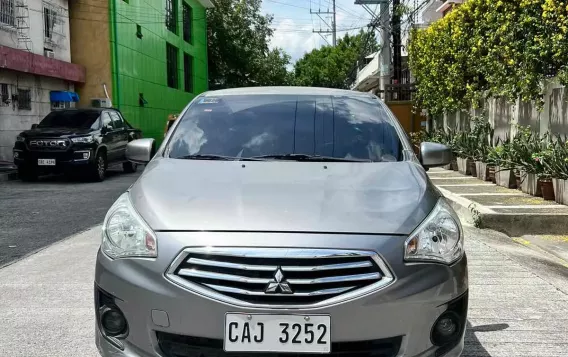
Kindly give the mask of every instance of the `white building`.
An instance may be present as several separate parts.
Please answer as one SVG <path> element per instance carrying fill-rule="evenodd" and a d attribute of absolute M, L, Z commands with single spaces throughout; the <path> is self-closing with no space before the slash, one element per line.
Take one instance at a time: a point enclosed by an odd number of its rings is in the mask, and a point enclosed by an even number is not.
<path fill-rule="evenodd" d="M 84 68 L 71 62 L 68 5 L 68 0 L 0 0 L 0 161 L 12 161 L 12 148 L 17 134 L 23 130 L 30 129 L 31 125 L 40 121 L 53 107 L 72 104 L 54 103 L 55 100 L 71 101 L 74 83 L 84 82 L 85 74 Z"/>
<path fill-rule="evenodd" d="M 392 49 L 390 33 L 383 28 L 380 29 L 381 35 L 381 51 L 371 55 L 366 58 L 365 66 L 358 66 L 358 70 L 356 80 L 352 87 L 353 90 L 368 92 L 383 92 L 390 82 L 393 69 L 392 62 Z M 430 0 L 419 9 L 415 27 L 428 27 L 431 23 L 440 19 L 447 13 L 464 1 L 462 0 Z M 403 78 L 401 78 L 401 84 L 407 84 L 412 82 L 409 70 L 404 70 L 407 66 L 407 45 L 409 38 L 409 32 L 410 26 L 403 26 L 402 41 L 403 46 L 401 50 L 403 73 Z M 385 24 L 390 23 L 390 13 L 383 8 L 389 4 L 381 4 L 381 17 L 380 22 Z M 381 98 L 385 98 L 384 93 L 380 93 Z M 408 18 L 404 21 L 408 22 Z"/>

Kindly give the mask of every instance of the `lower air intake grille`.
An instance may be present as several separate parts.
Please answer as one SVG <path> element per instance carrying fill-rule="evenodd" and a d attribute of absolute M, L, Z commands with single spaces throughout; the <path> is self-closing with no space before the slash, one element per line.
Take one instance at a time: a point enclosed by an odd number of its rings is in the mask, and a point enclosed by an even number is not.
<path fill-rule="evenodd" d="M 323 356 L 320 354 L 298 354 L 258 353 L 226 353 L 223 349 L 223 341 L 214 339 L 202 338 L 171 334 L 162 332 L 156 332 L 160 349 L 168 357 L 261 357 L 300 357 Z M 333 357 L 341 356 L 348 357 L 393 357 L 397 355 L 401 345 L 402 337 L 392 337 L 394 338 L 366 341 L 332 343 L 331 349 L 332 353 L 323 355 Z"/>
<path fill-rule="evenodd" d="M 276 248 L 266 249 L 244 248 L 188 248 L 176 259 L 167 273 L 169 279 L 189 289 L 229 303 L 274 306 L 304 306 L 323 305 L 354 297 L 388 285 L 393 281 L 393 277 L 384 263 L 377 254 L 367 251 L 340 250 L 282 249 Z"/>

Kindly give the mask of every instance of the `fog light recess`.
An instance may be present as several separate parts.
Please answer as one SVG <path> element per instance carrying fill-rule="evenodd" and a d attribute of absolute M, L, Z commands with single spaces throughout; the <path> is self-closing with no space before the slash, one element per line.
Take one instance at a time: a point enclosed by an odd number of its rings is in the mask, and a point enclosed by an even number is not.
<path fill-rule="evenodd" d="M 435 345 L 440 346 L 444 345 L 448 343 L 456 341 L 460 337 L 461 333 L 461 322 L 459 317 L 455 312 L 447 311 L 440 316 L 437 320 L 433 327 L 432 332 L 432 341 Z"/>
<path fill-rule="evenodd" d="M 123 314 L 118 307 L 114 306 L 103 306 L 100 311 L 100 320 L 101 326 L 105 334 L 108 336 L 116 337 L 125 334 L 127 330 L 127 323 L 125 318 Z"/>

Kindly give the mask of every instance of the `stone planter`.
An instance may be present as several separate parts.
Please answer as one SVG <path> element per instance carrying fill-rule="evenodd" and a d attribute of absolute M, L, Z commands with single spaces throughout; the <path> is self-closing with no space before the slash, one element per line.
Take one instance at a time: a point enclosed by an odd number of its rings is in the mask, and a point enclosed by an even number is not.
<path fill-rule="evenodd" d="M 553 179 L 553 185 L 555 196 L 555 201 L 560 204 L 568 205 L 568 180 L 557 179 Z"/>
<path fill-rule="evenodd" d="M 476 177 L 477 177 L 477 171 L 476 162 L 470 159 L 467 160 L 467 165 L 468 165 L 471 176 Z"/>
<path fill-rule="evenodd" d="M 453 159 L 450 163 L 451 170 L 456 171 L 458 171 L 457 159 Z"/>
<path fill-rule="evenodd" d="M 491 183 L 496 184 L 496 178 L 495 174 L 496 168 L 494 165 L 487 165 L 487 176 L 488 174 L 487 181 L 493 182 Z"/>
<path fill-rule="evenodd" d="M 481 180 L 486 180 L 483 178 L 484 172 L 484 166 L 483 162 L 479 161 L 476 161 L 475 164 L 476 168 L 477 178 Z"/>
<path fill-rule="evenodd" d="M 471 173 L 470 166 L 470 162 L 471 160 L 463 158 L 457 158 L 458 169 L 459 173 L 460 173 L 464 175 L 470 175 Z"/>
<path fill-rule="evenodd" d="M 541 188 L 538 183 L 538 179 L 535 174 L 531 174 L 521 171 L 521 188 L 522 192 L 538 197 L 542 197 Z"/>
<path fill-rule="evenodd" d="M 539 184 L 541 188 L 542 194 L 543 199 L 549 201 L 553 201 L 555 200 L 555 196 L 552 179 L 539 179 Z"/>
<path fill-rule="evenodd" d="M 514 171 L 516 186 L 517 190 L 521 190 L 522 182 L 521 174 L 519 169 L 515 169 Z"/>
<path fill-rule="evenodd" d="M 505 169 L 500 167 L 496 167 L 496 169 L 495 173 L 496 177 L 497 185 L 507 188 L 513 189 L 516 188 L 516 185 L 514 173 L 512 169 Z"/>

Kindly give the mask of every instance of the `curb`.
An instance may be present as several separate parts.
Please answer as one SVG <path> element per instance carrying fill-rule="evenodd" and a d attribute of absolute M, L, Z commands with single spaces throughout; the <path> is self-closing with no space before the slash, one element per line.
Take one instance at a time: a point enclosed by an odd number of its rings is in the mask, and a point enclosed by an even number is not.
<path fill-rule="evenodd" d="M 10 171 L 6 172 L 0 173 L 0 182 L 15 180 L 19 179 L 18 178 L 18 174 L 17 171 Z"/>
<path fill-rule="evenodd" d="M 504 233 L 511 237 L 520 237 L 526 235 L 560 235 L 568 233 L 568 215 L 564 214 L 546 213 L 497 213 L 462 196 L 459 196 L 441 187 L 437 187 L 446 198 L 462 222 L 466 224 L 481 228 L 489 229 Z"/>

